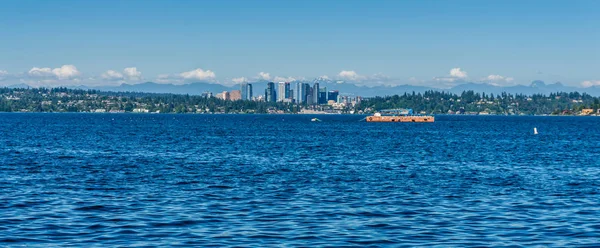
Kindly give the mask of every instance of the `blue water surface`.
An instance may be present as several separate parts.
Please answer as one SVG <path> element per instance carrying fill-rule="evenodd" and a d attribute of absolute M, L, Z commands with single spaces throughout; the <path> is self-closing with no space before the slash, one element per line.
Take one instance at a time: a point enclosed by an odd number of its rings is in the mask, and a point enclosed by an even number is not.
<path fill-rule="evenodd" d="M 269 246 L 394 247 L 535 246 L 578 247 L 600 245 L 600 117 L 579 117 L 436 116 L 436 123 L 374 123 L 358 122 L 365 116 L 325 115 L 317 116 L 323 122 L 311 122 L 311 115 L 35 114 L 6 114 L 0 116 L 0 246 L 84 247 L 133 246 L 225 246 L 262 247 Z M 536 126 L 540 135 L 532 135 Z"/>

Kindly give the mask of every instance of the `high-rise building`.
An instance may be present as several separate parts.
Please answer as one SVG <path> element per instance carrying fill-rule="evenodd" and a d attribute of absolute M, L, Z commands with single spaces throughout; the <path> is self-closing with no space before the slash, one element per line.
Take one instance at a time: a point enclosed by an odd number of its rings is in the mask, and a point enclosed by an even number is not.
<path fill-rule="evenodd" d="M 335 90 L 333 91 L 329 91 L 328 94 L 328 98 L 329 100 L 333 100 L 337 102 L 338 97 L 339 95 L 339 91 Z"/>
<path fill-rule="evenodd" d="M 253 88 L 252 84 L 248 84 L 247 89 L 247 100 L 252 100 L 253 96 Z"/>
<path fill-rule="evenodd" d="M 304 103 L 308 104 L 309 97 L 307 96 L 311 95 L 312 96 L 311 92 L 312 92 L 310 85 L 306 83 L 304 83 L 303 82 L 302 87 L 304 90 L 302 97 Z"/>
<path fill-rule="evenodd" d="M 252 94 L 252 84 L 246 83 L 242 83 L 241 86 L 241 99 L 244 100 L 252 100 L 253 95 Z"/>
<path fill-rule="evenodd" d="M 217 98 L 219 98 L 223 100 L 230 100 L 230 93 L 226 91 L 222 91 L 224 92 L 217 94 Z"/>
<path fill-rule="evenodd" d="M 241 100 L 241 91 L 239 90 L 231 90 L 233 91 L 229 92 L 229 100 L 234 101 Z"/>
<path fill-rule="evenodd" d="M 296 85 L 294 93 L 295 93 L 294 98 L 296 103 L 299 104 L 304 104 L 306 101 L 306 89 L 304 86 L 305 84 L 301 82 L 297 82 Z"/>
<path fill-rule="evenodd" d="M 348 103 L 349 103 L 349 97 L 347 96 L 343 96 L 342 95 L 341 100 L 340 102 L 345 104 Z"/>
<path fill-rule="evenodd" d="M 273 82 L 269 82 L 268 84 L 267 82 L 267 87 L 265 91 L 265 101 L 268 102 L 275 102 L 276 100 L 276 94 L 275 85 Z"/>
<path fill-rule="evenodd" d="M 319 83 L 315 82 L 312 89 L 312 104 L 319 104 Z"/>
<path fill-rule="evenodd" d="M 306 99 L 306 103 L 307 105 L 311 105 L 314 104 L 313 101 L 314 98 L 312 97 L 312 93 L 310 94 L 308 94 Z"/>
<path fill-rule="evenodd" d="M 285 98 L 286 99 L 290 98 L 290 83 L 288 82 L 279 82 L 277 93 L 277 101 L 279 102 L 283 102 Z"/>
<path fill-rule="evenodd" d="M 321 104 L 326 104 L 328 99 L 327 90 L 327 88 L 325 87 L 319 89 L 319 99 L 318 103 Z"/>
<path fill-rule="evenodd" d="M 241 83 L 240 86 L 241 96 L 242 100 L 247 100 L 246 95 L 247 97 L 247 83 Z"/>

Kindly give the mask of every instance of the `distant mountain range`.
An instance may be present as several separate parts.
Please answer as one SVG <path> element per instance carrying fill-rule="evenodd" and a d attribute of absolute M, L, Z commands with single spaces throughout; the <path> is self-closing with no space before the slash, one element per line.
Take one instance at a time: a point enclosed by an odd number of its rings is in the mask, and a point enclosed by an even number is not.
<path fill-rule="evenodd" d="M 341 82 L 332 80 L 320 79 L 312 81 L 304 81 L 312 85 L 315 81 L 319 83 L 321 88 L 325 87 L 329 90 L 338 90 L 341 95 L 351 95 L 367 97 L 392 95 L 433 90 L 442 91 L 460 94 L 464 91 L 472 90 L 476 92 L 490 94 L 500 94 L 504 92 L 512 94 L 523 94 L 527 95 L 538 94 L 547 94 L 558 92 L 584 92 L 594 96 L 600 96 L 600 87 L 581 88 L 566 86 L 559 82 L 551 84 L 547 84 L 542 81 L 537 80 L 532 82 L 529 86 L 524 85 L 508 86 L 505 87 L 482 83 L 466 83 L 455 86 L 449 89 L 444 89 L 422 86 L 409 85 L 387 86 L 361 86 L 348 82 Z M 122 84 L 118 86 L 102 86 L 98 87 L 78 86 L 67 86 L 68 88 L 89 89 L 95 89 L 104 91 L 127 92 L 165 93 L 199 95 L 205 92 L 211 92 L 215 94 L 225 91 L 237 90 L 241 89 L 239 85 L 229 86 L 205 82 L 199 82 L 180 85 L 168 84 L 162 84 L 151 82 L 136 84 Z M 258 81 L 256 82 L 250 82 L 253 86 L 253 95 L 264 94 L 265 89 L 268 81 Z M 23 84 L 12 85 L 6 87 L 13 88 L 30 88 L 30 86 Z M 294 89 L 294 83 L 291 88 Z"/>

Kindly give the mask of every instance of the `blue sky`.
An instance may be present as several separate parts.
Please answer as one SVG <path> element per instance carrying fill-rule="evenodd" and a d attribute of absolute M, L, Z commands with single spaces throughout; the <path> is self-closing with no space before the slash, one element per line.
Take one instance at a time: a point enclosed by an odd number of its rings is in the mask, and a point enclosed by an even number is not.
<path fill-rule="evenodd" d="M 195 81 L 208 81 L 228 84 L 263 77 L 271 80 L 308 79 L 321 76 L 366 84 L 409 84 L 447 87 L 462 82 L 488 82 L 501 85 L 528 84 L 535 79 L 581 86 L 600 84 L 600 1 L 352 1 L 249 1 L 55 1 L 8 0 L 0 2 L 0 86 L 22 82 L 43 85 L 139 83 L 145 81 L 180 83 Z"/>

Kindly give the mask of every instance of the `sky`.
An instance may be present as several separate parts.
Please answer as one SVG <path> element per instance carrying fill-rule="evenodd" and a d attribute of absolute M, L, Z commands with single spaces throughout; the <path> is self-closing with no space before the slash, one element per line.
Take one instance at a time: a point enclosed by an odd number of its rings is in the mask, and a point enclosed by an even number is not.
<path fill-rule="evenodd" d="M 566 85 L 585 87 L 600 85 L 600 0 L 538 1 L 491 0 L 487 1 L 445 0 L 401 1 L 310 0 L 268 1 L 237 0 L 203 1 L 110 0 L 96 1 L 55 0 L 51 1 L 0 0 L 0 85 L 24 83 L 35 86 L 80 85 L 117 85 L 123 83 L 155 82 L 180 84 L 199 81 L 228 84 L 261 79 L 276 81 L 309 80 L 320 77 L 369 85 L 385 84 L 389 85 L 410 84 L 445 88 L 465 82 L 490 83 L 496 85 L 528 84 L 534 80 L 543 80 L 549 83 L 559 81 Z"/>

